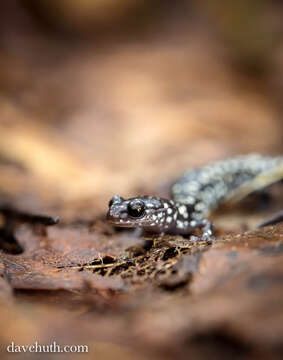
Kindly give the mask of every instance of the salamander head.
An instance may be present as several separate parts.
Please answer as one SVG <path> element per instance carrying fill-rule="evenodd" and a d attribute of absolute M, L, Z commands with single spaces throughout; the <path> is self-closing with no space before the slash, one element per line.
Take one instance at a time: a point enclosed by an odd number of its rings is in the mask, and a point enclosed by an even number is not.
<path fill-rule="evenodd" d="M 107 220 L 114 225 L 121 227 L 141 227 L 154 232 L 162 232 L 166 229 L 168 229 L 174 224 L 174 218 L 173 216 L 176 211 L 173 200 L 171 201 L 154 197 L 144 196 L 127 199 L 123 199 L 120 195 L 116 195 L 109 201 L 109 209 L 107 215 Z"/>

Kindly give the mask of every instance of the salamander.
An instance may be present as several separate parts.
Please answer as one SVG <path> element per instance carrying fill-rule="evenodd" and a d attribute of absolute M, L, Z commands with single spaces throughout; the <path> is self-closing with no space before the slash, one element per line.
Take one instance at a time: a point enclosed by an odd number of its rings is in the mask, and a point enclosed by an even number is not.
<path fill-rule="evenodd" d="M 126 199 L 116 194 L 110 201 L 107 216 L 109 222 L 120 227 L 139 228 L 149 233 L 172 234 L 178 234 L 183 235 L 192 234 L 197 227 L 202 229 L 201 240 L 208 240 L 212 235 L 212 224 L 207 218 L 214 209 L 229 199 L 239 197 L 244 193 L 245 197 L 249 192 L 260 189 L 274 182 L 283 178 L 283 156 L 272 157 L 255 154 L 249 154 L 211 163 L 206 165 L 188 170 L 174 183 L 171 189 L 171 199 L 148 196 L 142 196 Z"/>

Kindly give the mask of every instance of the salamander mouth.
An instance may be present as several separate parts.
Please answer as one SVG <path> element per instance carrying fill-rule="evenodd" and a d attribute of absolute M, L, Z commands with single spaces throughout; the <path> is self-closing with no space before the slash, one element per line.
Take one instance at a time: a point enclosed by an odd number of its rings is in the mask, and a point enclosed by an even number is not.
<path fill-rule="evenodd" d="M 120 222 L 120 218 L 116 218 L 112 216 L 108 213 L 106 217 L 108 222 L 113 225 L 115 226 L 122 227 L 127 227 L 129 228 L 136 227 L 136 225 L 131 223 L 132 222 L 128 222 L 128 223 L 125 221 Z"/>
<path fill-rule="evenodd" d="M 117 221 L 109 220 L 108 221 L 109 223 L 113 225 L 118 227 L 122 227 L 129 228 L 136 227 L 136 225 L 130 223 L 126 223 L 120 222 L 116 220 Z"/>

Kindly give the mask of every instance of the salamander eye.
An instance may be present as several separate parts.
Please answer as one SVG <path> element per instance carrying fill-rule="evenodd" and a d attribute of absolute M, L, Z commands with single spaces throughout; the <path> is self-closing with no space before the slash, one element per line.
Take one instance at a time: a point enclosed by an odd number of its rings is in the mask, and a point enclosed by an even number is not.
<path fill-rule="evenodd" d="M 115 195 L 109 202 L 108 207 L 109 205 L 109 209 L 114 203 L 122 203 L 124 199 L 120 196 L 119 195 Z"/>
<path fill-rule="evenodd" d="M 135 217 L 135 218 L 144 216 L 145 210 L 145 205 L 143 201 L 139 200 L 132 200 L 128 205 L 127 210 L 128 208 L 128 213 L 131 217 Z"/>

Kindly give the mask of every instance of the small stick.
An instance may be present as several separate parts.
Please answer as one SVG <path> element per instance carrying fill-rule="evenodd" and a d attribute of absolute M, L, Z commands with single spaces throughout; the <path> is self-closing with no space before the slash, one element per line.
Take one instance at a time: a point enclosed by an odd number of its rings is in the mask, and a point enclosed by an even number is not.
<path fill-rule="evenodd" d="M 283 221 L 283 210 L 280 211 L 276 214 L 270 218 L 261 223 L 258 227 L 260 228 L 265 226 L 272 225 L 279 223 Z"/>

